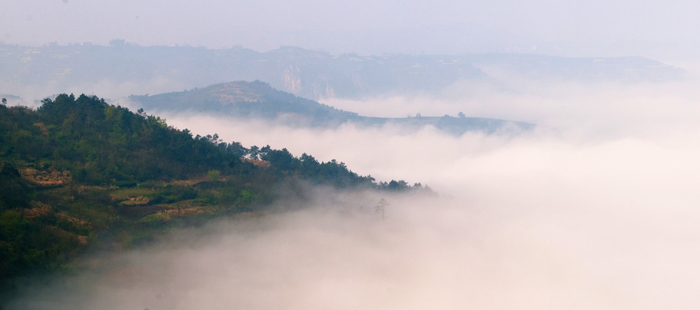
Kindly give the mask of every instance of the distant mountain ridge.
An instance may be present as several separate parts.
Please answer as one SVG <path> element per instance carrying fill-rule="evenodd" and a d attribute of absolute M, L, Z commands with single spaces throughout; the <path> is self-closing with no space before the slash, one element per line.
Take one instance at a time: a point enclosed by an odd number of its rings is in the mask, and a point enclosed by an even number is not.
<path fill-rule="evenodd" d="M 151 110 L 177 112 L 189 111 L 243 118 L 252 118 L 275 119 L 287 115 L 294 125 L 321 126 L 333 126 L 360 116 L 355 113 L 343 111 L 317 102 L 274 89 L 269 84 L 258 81 L 251 82 L 239 81 L 213 85 L 181 92 L 175 92 L 155 95 L 133 96 L 128 98 L 144 109 Z"/>
<path fill-rule="evenodd" d="M 552 78 L 587 81 L 598 80 L 610 80 L 628 82 L 660 82 L 680 79 L 685 76 L 685 72 L 678 68 L 650 59 L 642 57 L 616 57 L 612 58 L 600 57 L 577 57 L 573 58 L 528 54 L 481 54 L 465 56 L 461 58 L 482 69 L 487 67 L 498 66 L 531 78 L 541 79 Z"/>
<path fill-rule="evenodd" d="M 534 128 L 533 124 L 495 119 L 460 116 L 425 117 L 387 118 L 362 116 L 356 113 L 345 111 L 282 91 L 277 90 L 268 84 L 260 81 L 249 82 L 238 81 L 213 85 L 182 92 L 175 92 L 156 95 L 132 96 L 128 97 L 136 108 L 143 108 L 150 111 L 169 112 L 198 112 L 245 119 L 257 118 L 274 120 L 291 126 L 336 127 L 344 123 L 351 123 L 362 126 L 379 126 L 391 123 L 411 129 L 417 129 L 429 125 L 453 134 L 460 135 L 468 131 L 480 131 L 491 133 L 500 129 L 509 128 L 519 130 L 528 130 Z"/>
<path fill-rule="evenodd" d="M 45 90 L 46 94 L 68 92 L 72 89 L 83 91 L 88 87 L 94 87 L 100 94 L 106 91 L 125 92 L 118 95 L 157 93 L 191 88 L 238 80 L 259 80 L 267 82 L 275 88 L 303 97 L 317 100 L 321 98 L 348 98 L 353 99 L 383 95 L 426 93 L 436 93 L 460 80 L 483 80 L 491 77 L 487 72 L 489 67 L 500 67 L 533 78 L 548 78 L 582 80 L 608 80 L 634 82 L 654 82 L 681 79 L 685 75 L 683 70 L 653 60 L 639 57 L 599 58 L 578 58 L 520 54 L 430 55 L 409 55 L 401 54 L 366 56 L 351 53 L 338 55 L 294 47 L 283 47 L 265 53 L 239 47 L 227 49 L 210 49 L 185 46 L 158 46 L 142 47 L 117 41 L 111 47 L 87 44 L 62 45 L 50 44 L 40 47 L 30 47 L 0 44 L 0 88 L 0 92 L 23 95 L 16 91 L 29 88 Z"/>

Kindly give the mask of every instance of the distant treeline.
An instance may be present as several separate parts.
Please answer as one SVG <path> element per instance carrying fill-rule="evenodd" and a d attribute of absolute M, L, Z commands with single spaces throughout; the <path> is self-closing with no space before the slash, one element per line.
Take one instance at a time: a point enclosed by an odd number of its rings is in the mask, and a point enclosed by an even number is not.
<path fill-rule="evenodd" d="M 94 96 L 60 94 L 54 99 L 45 99 L 37 110 L 21 106 L 9 107 L 0 104 L 0 281 L 4 285 L 9 285 L 16 277 L 35 272 L 59 270 L 81 251 L 91 246 L 126 248 L 150 240 L 171 229 L 227 214 L 263 211 L 280 196 L 274 189 L 285 184 L 289 187 L 314 184 L 350 190 L 365 189 L 433 193 L 429 188 L 416 184 L 412 186 L 403 181 L 377 182 L 370 176 L 359 176 L 339 161 L 320 162 L 310 155 L 294 156 L 285 149 L 275 150 L 268 146 L 245 148 L 238 142 L 225 143 L 216 135 L 200 136 L 168 126 L 164 119 L 112 105 Z"/>

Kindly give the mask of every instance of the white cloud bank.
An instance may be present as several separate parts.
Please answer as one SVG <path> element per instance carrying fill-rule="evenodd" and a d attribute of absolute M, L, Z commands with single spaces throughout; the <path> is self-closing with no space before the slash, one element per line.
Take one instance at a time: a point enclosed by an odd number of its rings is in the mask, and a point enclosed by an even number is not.
<path fill-rule="evenodd" d="M 535 121 L 548 125 L 541 129 L 515 136 L 487 136 L 472 133 L 455 138 L 430 128 L 407 134 L 396 128 L 361 129 L 349 126 L 331 130 L 292 129 L 261 122 L 244 122 L 207 117 L 169 117 L 169 123 L 202 134 L 217 132 L 224 139 L 288 149 L 296 155 L 306 152 L 322 160 L 341 159 L 354 171 L 386 180 L 399 178 L 429 185 L 450 198 L 420 200 L 412 197 L 388 197 L 387 221 L 359 215 L 343 215 L 328 208 L 215 224 L 205 232 L 191 232 L 155 248 L 118 255 L 108 273 L 85 274 L 65 280 L 64 284 L 35 290 L 6 308 L 65 309 L 589 309 L 697 309 L 700 304 L 700 190 L 700 130 L 693 88 L 679 84 L 662 89 L 601 86 L 535 89 L 483 97 L 482 105 L 447 102 L 460 110 L 485 111 L 499 117 Z M 430 110 L 432 101 L 416 104 L 424 111 Z"/>

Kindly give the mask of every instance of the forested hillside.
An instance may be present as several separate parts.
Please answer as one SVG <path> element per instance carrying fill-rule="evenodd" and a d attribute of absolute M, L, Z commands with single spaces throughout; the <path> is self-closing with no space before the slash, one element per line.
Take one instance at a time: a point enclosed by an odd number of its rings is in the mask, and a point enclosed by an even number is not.
<path fill-rule="evenodd" d="M 173 229 L 216 217 L 244 212 L 262 212 L 280 196 L 278 187 L 297 188 L 301 194 L 304 184 L 319 184 L 347 190 L 372 189 L 379 190 L 432 192 L 418 183 L 410 187 L 405 181 L 377 182 L 370 176 L 361 176 L 351 171 L 341 161 L 320 162 L 310 155 L 293 156 L 286 149 L 276 150 L 267 146 L 246 148 L 237 142 L 225 143 L 216 134 L 203 137 L 190 132 L 169 127 L 164 119 L 109 104 L 96 97 L 61 94 L 53 100 L 46 98 L 38 109 L 0 106 L 0 278 L 5 286 L 14 278 L 31 273 L 58 270 L 82 251 L 90 247 L 125 248 L 150 240 Z"/>

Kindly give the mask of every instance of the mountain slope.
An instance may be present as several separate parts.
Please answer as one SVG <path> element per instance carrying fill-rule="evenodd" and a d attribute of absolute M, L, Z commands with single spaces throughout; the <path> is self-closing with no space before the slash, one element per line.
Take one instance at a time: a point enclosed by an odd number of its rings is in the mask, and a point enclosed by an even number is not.
<path fill-rule="evenodd" d="M 83 251 L 91 247 L 126 248 L 151 240 L 173 229 L 232 214 L 269 211 L 272 203 L 283 198 L 286 205 L 295 200 L 304 201 L 309 185 L 320 185 L 350 191 L 363 190 L 432 192 L 419 184 L 411 186 L 403 181 L 377 182 L 370 176 L 359 176 L 339 161 L 320 162 L 310 155 L 294 156 L 285 149 L 275 150 L 267 146 L 246 148 L 235 142 L 225 143 L 216 136 L 192 136 L 190 131 L 171 128 L 161 118 L 111 105 L 96 97 L 61 94 L 53 100 L 47 98 L 37 110 L 19 106 L 8 107 L 0 104 L 0 290 L 14 278 L 36 272 L 45 272 L 59 269 Z"/>

